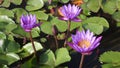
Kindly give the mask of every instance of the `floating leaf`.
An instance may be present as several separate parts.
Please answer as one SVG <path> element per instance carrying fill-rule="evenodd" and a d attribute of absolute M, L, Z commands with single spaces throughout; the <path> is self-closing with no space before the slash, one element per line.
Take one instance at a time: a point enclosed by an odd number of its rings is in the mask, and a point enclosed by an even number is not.
<path fill-rule="evenodd" d="M 116 26 L 117 24 L 117 27 L 120 27 L 120 22 L 117 22 Z"/>
<path fill-rule="evenodd" d="M 106 13 L 112 14 L 117 10 L 116 3 L 117 0 L 109 0 L 105 2 L 104 3 L 102 7 L 103 11 Z"/>
<path fill-rule="evenodd" d="M 88 0 L 87 5 L 87 6 L 90 10 L 94 12 L 98 12 L 98 11 L 100 8 L 102 0 Z"/>
<path fill-rule="evenodd" d="M 2 45 L 4 44 L 4 40 L 0 39 L 0 53 L 3 53 L 3 50 Z"/>
<path fill-rule="evenodd" d="M 103 26 L 95 23 L 89 23 L 83 26 L 87 29 L 89 29 L 96 34 L 101 34 L 103 31 Z"/>
<path fill-rule="evenodd" d="M 65 48 L 61 48 L 59 49 L 55 52 L 56 56 L 55 66 L 57 66 L 63 63 L 70 61 L 71 57 L 70 58 L 69 53 L 67 49 Z"/>
<path fill-rule="evenodd" d="M 82 22 L 84 28 L 89 29 L 94 32 L 94 33 L 99 34 L 108 29 L 109 27 L 109 25 L 106 19 L 99 17 L 91 17 L 87 19 Z"/>
<path fill-rule="evenodd" d="M 39 20 L 47 20 L 48 19 L 48 15 L 42 11 L 33 11 L 35 12 L 30 12 L 31 14 L 35 14 L 36 16 Z"/>
<path fill-rule="evenodd" d="M 0 39 L 6 39 L 6 35 L 2 32 L 0 32 Z"/>
<path fill-rule="evenodd" d="M 39 9 L 43 7 L 44 5 L 44 4 L 43 0 L 28 0 L 27 3 L 26 9 L 29 11 L 31 11 Z"/>
<path fill-rule="evenodd" d="M 58 34 L 57 37 L 58 40 L 62 40 L 65 39 L 65 33 L 61 33 L 63 34 Z"/>
<path fill-rule="evenodd" d="M 111 16 L 118 22 L 120 22 L 120 11 L 116 12 Z"/>
<path fill-rule="evenodd" d="M 12 10 L 14 13 L 16 17 L 16 21 L 19 23 L 20 22 L 20 18 L 23 14 L 27 14 L 27 11 L 21 8 L 16 8 Z"/>
<path fill-rule="evenodd" d="M 19 56 L 17 54 L 13 53 L 2 54 L 0 55 L 0 61 L 2 60 L 2 61 L 4 61 L 4 62 L 2 62 L 3 64 L 6 64 L 9 65 L 17 61 L 20 60 Z M 5 63 L 4 62 L 5 62 Z M 1 64 L 1 63 L 0 63 Z"/>
<path fill-rule="evenodd" d="M 55 59 L 53 52 L 51 50 L 47 50 L 47 51 L 43 53 L 40 57 L 40 64 L 36 63 L 36 57 L 34 56 L 29 60 L 25 62 L 25 63 L 21 65 L 21 68 L 54 68 L 54 64 L 53 66 L 55 60 L 54 57 Z M 50 52 L 49 53 L 49 51 L 50 51 Z"/>
<path fill-rule="evenodd" d="M 40 27 L 41 27 L 41 31 L 47 34 L 53 35 L 51 34 L 53 34 L 52 31 L 52 24 L 49 22 L 46 22 L 42 23 Z"/>
<path fill-rule="evenodd" d="M 40 42 L 44 43 L 48 40 L 46 38 L 40 38 Z"/>
<path fill-rule="evenodd" d="M 120 52 L 109 51 L 104 53 L 100 56 L 99 60 L 104 63 L 106 64 L 104 65 L 103 63 L 102 67 L 105 68 L 119 68 L 120 66 L 120 61 L 119 56 L 120 58 Z"/>
<path fill-rule="evenodd" d="M 1 6 L 5 7 L 9 7 L 10 5 L 10 1 L 8 0 L 4 0 Z"/>
<path fill-rule="evenodd" d="M 120 0 L 117 0 L 117 4 L 116 4 L 119 11 L 120 11 Z"/>
<path fill-rule="evenodd" d="M 60 0 L 64 3 L 68 3 L 70 1 L 68 0 Z"/>
<path fill-rule="evenodd" d="M 52 66 L 50 67 L 54 68 L 55 64 L 55 58 L 54 53 L 50 50 L 48 50 L 40 56 L 40 64 L 43 65 Z M 43 66 L 43 68 L 44 68 L 44 67 Z"/>
<path fill-rule="evenodd" d="M 0 68 L 10 68 L 6 65 L 4 65 L 2 64 L 1 63 Z"/>
<path fill-rule="evenodd" d="M 82 26 L 81 22 L 76 22 L 78 23 L 74 22 L 71 22 L 70 31 L 74 30 L 75 28 L 82 27 Z"/>
<path fill-rule="evenodd" d="M 82 20 L 84 20 L 88 17 L 86 15 L 82 14 L 80 14 L 79 18 Z"/>
<path fill-rule="evenodd" d="M 10 0 L 13 4 L 18 5 L 20 5 L 22 2 L 22 0 Z"/>
<path fill-rule="evenodd" d="M 62 21 L 57 18 L 54 18 L 54 16 L 52 22 L 51 20 L 52 25 L 55 25 L 57 27 L 58 31 L 62 32 L 66 31 L 67 27 L 67 23 L 64 21 Z"/>
<path fill-rule="evenodd" d="M 0 16 L 0 23 L 1 27 L 0 25 L 0 30 L 4 31 L 9 32 L 16 28 L 17 27 L 15 23 L 12 19 L 7 17 L 8 16 Z M 12 27 L 12 28 L 11 29 L 11 27 Z"/>
<path fill-rule="evenodd" d="M 102 65 L 102 68 L 119 68 L 120 66 L 120 65 L 118 66 L 114 66 L 111 62 L 110 64 L 106 64 Z"/>
<path fill-rule="evenodd" d="M 34 53 L 34 50 L 32 46 L 32 43 L 29 43 L 23 46 L 23 50 L 27 51 L 28 53 L 29 51 L 29 55 L 30 54 Z M 36 42 L 34 42 L 34 43 L 36 50 L 37 51 L 43 49 L 42 45 L 40 43 Z"/>
<path fill-rule="evenodd" d="M 27 61 L 23 64 L 22 63 L 21 68 L 32 68 L 32 61 L 34 58 L 33 57 Z"/>
<path fill-rule="evenodd" d="M 6 27 L 6 32 L 9 32 L 16 28 L 18 26 L 14 23 L 10 23 L 4 27 Z"/>
<path fill-rule="evenodd" d="M 83 14 L 87 16 L 90 15 L 91 12 L 90 11 L 87 6 L 87 3 L 83 3 L 81 6 L 82 10 L 83 10 Z"/>
<path fill-rule="evenodd" d="M 16 52 L 20 49 L 20 45 L 17 43 L 13 41 L 7 40 L 3 40 L 3 43 L 0 48 L 2 49 L 2 53 L 15 52 Z"/>
<path fill-rule="evenodd" d="M 0 8 L 0 15 L 5 15 L 9 17 L 14 17 L 14 13 L 10 10 L 4 8 Z"/>
<path fill-rule="evenodd" d="M 38 68 L 55 68 L 52 66 L 46 65 L 42 65 Z"/>
<path fill-rule="evenodd" d="M 8 40 L 13 41 L 15 41 L 14 36 L 12 33 L 8 35 L 6 35 Z"/>
<path fill-rule="evenodd" d="M 30 36 L 30 34 L 29 33 L 24 31 L 22 27 L 19 25 L 18 24 L 17 28 L 12 31 L 15 35 L 15 36 L 20 37 L 25 37 L 29 38 Z M 40 31 L 39 27 L 35 27 L 37 28 L 33 28 L 31 34 L 32 32 L 32 37 L 34 38 L 39 36 Z"/>
<path fill-rule="evenodd" d="M 28 57 L 29 56 L 34 53 L 34 50 L 32 46 L 32 43 L 28 43 L 24 45 L 21 50 L 18 50 L 20 51 L 16 53 L 22 58 Z M 35 44 L 36 51 L 42 50 L 43 49 L 42 45 L 38 42 L 34 41 L 34 46 Z M 24 64 L 28 63 L 27 64 L 29 63 L 29 61 Z M 30 64 L 30 66 L 31 66 L 31 65 Z"/>

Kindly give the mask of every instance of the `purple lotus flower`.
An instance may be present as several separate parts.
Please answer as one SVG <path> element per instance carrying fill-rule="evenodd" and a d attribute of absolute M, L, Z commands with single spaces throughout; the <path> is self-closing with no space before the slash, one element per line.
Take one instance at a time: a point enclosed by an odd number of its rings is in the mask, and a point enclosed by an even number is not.
<path fill-rule="evenodd" d="M 36 23 L 37 19 L 36 21 L 36 16 L 34 15 L 28 14 L 30 15 L 22 15 L 20 19 L 21 24 L 20 22 L 22 28 L 27 32 L 30 32 L 32 29 L 33 28 L 38 26 L 41 25 Z"/>
<path fill-rule="evenodd" d="M 69 20 L 77 22 L 82 21 L 78 18 L 77 17 L 80 13 L 81 12 L 81 8 L 79 8 L 79 7 L 74 5 L 68 4 L 69 5 L 65 5 L 61 7 L 59 11 L 61 15 L 61 17 L 59 17 L 59 19 L 64 20 Z"/>
<path fill-rule="evenodd" d="M 77 35 L 72 35 L 72 40 L 73 42 L 72 43 L 68 42 L 68 45 L 74 49 L 75 50 L 83 54 L 88 54 L 92 52 L 92 50 L 94 50 L 100 43 L 101 38 L 102 40 L 102 36 L 101 36 L 97 38 L 98 37 L 94 36 L 93 32 L 90 32 L 90 30 L 88 30 L 85 32 L 84 30 L 80 32 L 78 30 L 76 34 Z"/>

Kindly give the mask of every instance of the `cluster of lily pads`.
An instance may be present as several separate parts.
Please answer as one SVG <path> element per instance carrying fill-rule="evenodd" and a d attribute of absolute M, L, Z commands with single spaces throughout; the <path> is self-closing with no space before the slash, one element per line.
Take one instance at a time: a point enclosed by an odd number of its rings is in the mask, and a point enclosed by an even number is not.
<path fill-rule="evenodd" d="M 71 59 L 71 54 L 78 52 L 81 56 L 82 54 L 81 62 L 79 67 L 82 68 L 83 63 L 85 58 L 84 59 L 82 58 L 86 55 L 91 55 L 94 51 L 96 52 L 95 48 L 99 49 L 100 42 L 105 38 L 101 34 L 105 32 L 111 27 L 109 25 L 113 19 L 119 28 L 120 18 L 120 0 L 67 0 L 1 0 L 0 3 L 0 68 L 31 68 L 69 68 L 68 65 L 72 58 Z M 99 54 L 99 62 L 101 62 L 101 66 L 104 68 L 119 68 L 120 66 L 120 60 L 118 60 L 120 56 L 120 52 L 108 51 L 103 54 Z M 117 56 L 119 57 L 115 57 L 115 55 Z"/>

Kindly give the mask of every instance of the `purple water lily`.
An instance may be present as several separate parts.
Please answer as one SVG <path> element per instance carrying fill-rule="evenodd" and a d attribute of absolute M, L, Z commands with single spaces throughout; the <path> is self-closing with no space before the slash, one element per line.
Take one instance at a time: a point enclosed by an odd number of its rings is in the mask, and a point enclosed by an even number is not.
<path fill-rule="evenodd" d="M 36 23 L 37 19 L 36 21 L 36 16 L 31 14 L 28 15 L 22 15 L 20 19 L 21 24 L 20 22 L 22 28 L 27 32 L 30 32 L 32 29 L 33 28 L 38 26 L 41 25 Z"/>
<path fill-rule="evenodd" d="M 100 41 L 102 38 L 102 36 L 101 36 L 97 38 L 98 37 L 94 36 L 93 32 L 90 32 L 90 30 L 88 30 L 85 32 L 84 30 L 80 32 L 78 30 L 76 34 L 77 35 L 72 35 L 72 41 L 74 42 L 70 43 L 70 42 L 67 44 L 75 50 L 83 54 L 88 54 L 92 52 L 92 50 L 94 50 L 98 45 L 99 47 Z"/>
<path fill-rule="evenodd" d="M 79 7 L 74 5 L 68 4 L 69 5 L 65 5 L 60 8 L 60 10 L 59 10 L 62 15 L 61 14 L 61 18 L 60 16 L 59 19 L 64 20 L 68 20 L 77 22 L 82 21 L 78 18 L 77 17 L 80 13 L 81 12 L 81 8 L 79 8 Z"/>

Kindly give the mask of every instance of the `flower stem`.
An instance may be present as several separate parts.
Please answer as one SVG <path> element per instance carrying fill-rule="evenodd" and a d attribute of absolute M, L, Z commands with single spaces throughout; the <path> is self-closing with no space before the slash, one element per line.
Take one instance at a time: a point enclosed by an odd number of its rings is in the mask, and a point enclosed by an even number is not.
<path fill-rule="evenodd" d="M 58 48 L 58 43 L 57 38 L 54 34 L 54 36 L 56 48 L 57 50 Z"/>
<path fill-rule="evenodd" d="M 67 22 L 68 24 L 67 33 L 65 38 L 64 47 L 66 47 L 66 45 L 69 35 L 70 31 L 71 21 L 69 19 Z"/>
<path fill-rule="evenodd" d="M 38 55 L 37 57 L 37 52 L 35 47 L 34 42 L 32 38 L 32 34 L 30 30 L 29 35 L 30 33 L 30 41 L 32 42 L 32 46 L 34 51 L 34 55 L 36 56 L 37 62 L 39 62 Z"/>
<path fill-rule="evenodd" d="M 58 49 L 58 43 L 56 34 L 55 25 L 52 26 L 52 31 L 55 41 L 56 49 Z"/>
<path fill-rule="evenodd" d="M 82 54 L 80 64 L 79 63 L 79 68 L 82 68 L 84 57 L 86 55 Z"/>

